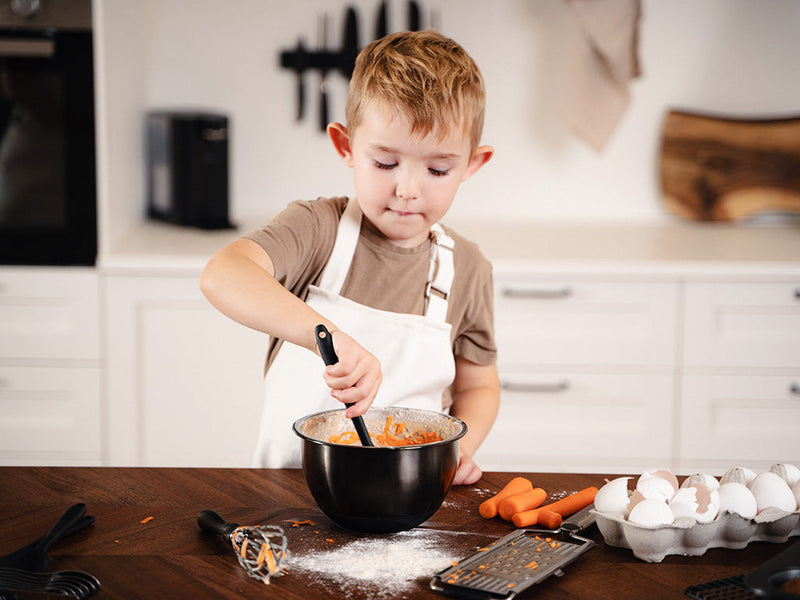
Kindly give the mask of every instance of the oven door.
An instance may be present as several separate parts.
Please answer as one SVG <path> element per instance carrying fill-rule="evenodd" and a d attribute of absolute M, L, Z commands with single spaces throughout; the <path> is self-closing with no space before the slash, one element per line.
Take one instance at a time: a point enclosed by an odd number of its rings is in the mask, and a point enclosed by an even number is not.
<path fill-rule="evenodd" d="M 53 265 L 94 265 L 97 251 L 93 70 L 92 33 L 84 31 L 24 31 L 17 29 L 0 29 L 0 264 Z"/>

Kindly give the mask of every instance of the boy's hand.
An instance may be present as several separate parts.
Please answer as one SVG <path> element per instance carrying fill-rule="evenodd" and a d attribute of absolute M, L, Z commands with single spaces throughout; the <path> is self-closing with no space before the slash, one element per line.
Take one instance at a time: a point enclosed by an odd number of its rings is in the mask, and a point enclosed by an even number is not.
<path fill-rule="evenodd" d="M 478 481 L 482 475 L 482 471 L 469 455 L 461 454 L 455 476 L 453 481 L 453 485 L 469 485 Z"/>
<path fill-rule="evenodd" d="M 348 418 L 363 415 L 372 403 L 376 396 L 382 380 L 382 375 L 380 363 L 377 358 L 366 350 L 347 334 L 336 329 L 332 334 L 334 349 L 338 357 L 338 363 L 327 366 L 324 372 L 324 380 L 331 389 L 331 396 L 344 403 L 354 403 L 354 406 L 348 408 L 344 414 Z"/>

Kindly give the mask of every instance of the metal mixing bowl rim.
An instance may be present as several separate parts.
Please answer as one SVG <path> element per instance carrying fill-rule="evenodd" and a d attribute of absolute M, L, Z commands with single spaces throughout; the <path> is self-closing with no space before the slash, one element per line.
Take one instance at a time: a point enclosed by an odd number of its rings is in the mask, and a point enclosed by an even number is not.
<path fill-rule="evenodd" d="M 362 448 L 373 451 L 402 451 L 442 445 L 459 440 L 466 435 L 468 428 L 465 422 L 458 418 L 444 413 L 439 413 L 422 409 L 397 406 L 395 407 L 375 407 L 378 409 L 387 409 L 396 408 L 437 414 L 447 418 L 456 424 L 459 428 L 459 432 L 455 435 L 442 440 L 423 444 L 400 446 L 375 446 L 371 447 L 358 444 L 339 444 L 324 440 L 320 440 L 309 436 L 299 430 L 299 424 L 314 417 L 327 413 L 342 412 L 347 409 L 332 409 L 324 410 L 304 416 L 294 422 L 292 428 L 295 434 L 303 440 L 320 445 L 333 447 L 356 448 Z"/>

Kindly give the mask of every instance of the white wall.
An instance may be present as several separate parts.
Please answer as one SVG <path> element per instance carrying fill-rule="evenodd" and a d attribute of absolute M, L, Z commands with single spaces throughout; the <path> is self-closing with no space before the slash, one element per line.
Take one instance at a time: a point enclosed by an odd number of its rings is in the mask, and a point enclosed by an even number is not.
<path fill-rule="evenodd" d="M 459 218 L 503 216 L 515 220 L 663 221 L 670 218 L 660 206 L 656 168 L 661 119 L 670 106 L 740 115 L 800 113 L 800 3 L 795 0 L 644 0 L 641 36 L 642 77 L 632 85 L 633 102 L 603 153 L 596 153 L 569 132 L 557 116 L 570 44 L 578 30 L 562 0 L 419 0 L 425 8 L 436 12 L 441 31 L 459 41 L 474 57 L 485 75 L 489 100 L 484 141 L 497 147 L 495 159 L 465 186 L 452 212 Z M 269 0 L 151 0 L 137 6 L 127 0 L 97 0 L 100 44 L 107 54 L 100 80 L 106 91 L 108 123 L 103 143 L 114 155 L 106 162 L 106 219 L 119 230 L 143 213 L 141 142 L 141 103 L 150 107 L 201 107 L 226 111 L 232 118 L 232 216 L 272 215 L 290 200 L 351 192 L 351 172 L 339 162 L 316 123 L 318 73 L 307 73 L 307 120 L 295 123 L 295 76 L 277 65 L 279 50 L 293 47 L 300 35 L 308 48 L 317 44 L 317 16 L 324 11 L 330 16 L 329 44 L 340 44 L 344 9 L 351 4 L 359 10 L 362 46 L 372 38 L 378 0 L 276 2 Z M 346 81 L 333 73 L 333 118 L 342 120 Z M 405 0 L 392 0 L 390 29 L 404 29 Z"/>

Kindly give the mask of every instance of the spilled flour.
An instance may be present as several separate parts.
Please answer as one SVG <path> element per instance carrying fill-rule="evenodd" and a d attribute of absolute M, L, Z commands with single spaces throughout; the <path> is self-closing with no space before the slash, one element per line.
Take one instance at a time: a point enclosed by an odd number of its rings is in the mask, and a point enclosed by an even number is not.
<path fill-rule="evenodd" d="M 350 586 L 362 590 L 369 589 L 371 598 L 398 598 L 403 590 L 410 590 L 416 585 L 426 586 L 435 573 L 449 566 L 458 558 L 442 546 L 442 535 L 419 529 L 399 533 L 388 537 L 360 539 L 329 550 L 309 552 L 303 555 L 290 555 L 286 566 L 290 574 L 301 572 L 311 573 L 346 590 Z M 423 578 L 421 585 L 416 582 Z"/>

